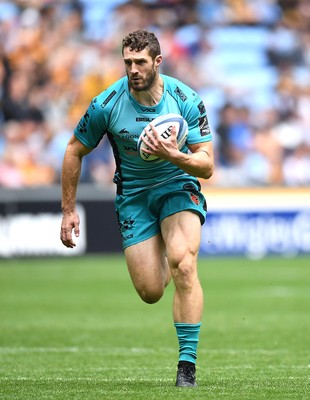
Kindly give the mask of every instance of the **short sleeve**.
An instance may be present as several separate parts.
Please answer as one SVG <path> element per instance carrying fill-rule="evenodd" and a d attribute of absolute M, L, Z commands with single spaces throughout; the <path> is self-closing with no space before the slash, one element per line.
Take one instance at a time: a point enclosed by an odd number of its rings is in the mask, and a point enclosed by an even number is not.
<path fill-rule="evenodd" d="M 80 120 L 74 131 L 74 134 L 77 138 L 80 141 L 86 146 L 92 148 L 96 148 L 103 136 L 106 132 L 107 126 L 105 118 L 104 112 L 98 101 L 98 97 L 92 98 L 92 100 L 87 110 L 83 116 Z"/>

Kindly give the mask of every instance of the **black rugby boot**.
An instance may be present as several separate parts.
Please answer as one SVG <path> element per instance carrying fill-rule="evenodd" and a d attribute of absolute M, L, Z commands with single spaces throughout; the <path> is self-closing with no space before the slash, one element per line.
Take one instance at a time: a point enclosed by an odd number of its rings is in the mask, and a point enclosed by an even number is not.
<path fill-rule="evenodd" d="M 177 387 L 197 387 L 195 374 L 196 372 L 195 364 L 188 362 L 184 361 L 180 361 L 178 365 L 178 369 L 177 373 L 176 384 Z"/>

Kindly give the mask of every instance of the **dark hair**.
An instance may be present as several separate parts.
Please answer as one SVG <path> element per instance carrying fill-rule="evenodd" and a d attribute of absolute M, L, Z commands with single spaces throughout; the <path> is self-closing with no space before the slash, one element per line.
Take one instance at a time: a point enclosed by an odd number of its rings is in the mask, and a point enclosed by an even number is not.
<path fill-rule="evenodd" d="M 157 38 L 154 33 L 143 30 L 137 30 L 131 33 L 130 33 L 123 39 L 122 44 L 122 54 L 124 54 L 124 48 L 129 47 L 132 52 L 134 50 L 138 52 L 148 48 L 150 56 L 154 59 L 157 56 L 161 54 L 160 44 Z"/>

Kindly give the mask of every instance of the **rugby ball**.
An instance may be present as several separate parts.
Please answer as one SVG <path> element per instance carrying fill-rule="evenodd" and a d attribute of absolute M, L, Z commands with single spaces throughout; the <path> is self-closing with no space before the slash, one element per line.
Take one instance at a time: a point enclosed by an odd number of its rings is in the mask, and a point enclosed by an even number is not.
<path fill-rule="evenodd" d="M 178 148 L 181 149 L 184 145 L 186 141 L 188 133 L 188 125 L 185 119 L 179 114 L 170 113 L 158 117 L 153 120 L 152 123 L 155 127 L 158 133 L 162 138 L 167 139 L 170 137 L 172 128 L 174 125 L 176 128 Z M 139 138 L 138 143 L 138 153 L 144 161 L 154 161 L 160 158 L 157 156 L 148 154 L 144 150 L 149 147 L 141 140 L 142 136 L 146 137 L 144 130 L 143 130 Z M 151 130 L 150 124 L 144 129 Z"/>

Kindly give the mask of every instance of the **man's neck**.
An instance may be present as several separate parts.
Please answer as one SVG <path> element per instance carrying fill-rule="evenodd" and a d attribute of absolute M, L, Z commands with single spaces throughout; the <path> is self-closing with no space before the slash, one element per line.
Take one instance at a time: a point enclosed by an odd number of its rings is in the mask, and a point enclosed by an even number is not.
<path fill-rule="evenodd" d="M 130 87 L 130 92 L 134 98 L 135 98 L 138 103 L 147 106 L 153 106 L 157 105 L 160 101 L 162 97 L 164 89 L 164 85 L 162 77 L 159 75 L 157 80 L 155 81 L 153 86 L 148 90 L 144 91 L 136 91 L 131 88 Z"/>

